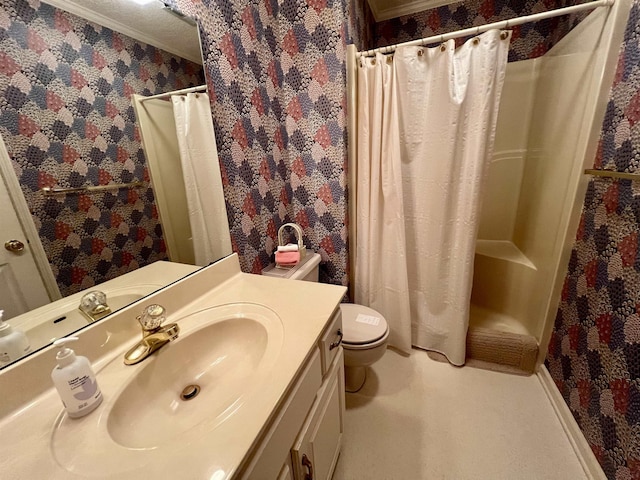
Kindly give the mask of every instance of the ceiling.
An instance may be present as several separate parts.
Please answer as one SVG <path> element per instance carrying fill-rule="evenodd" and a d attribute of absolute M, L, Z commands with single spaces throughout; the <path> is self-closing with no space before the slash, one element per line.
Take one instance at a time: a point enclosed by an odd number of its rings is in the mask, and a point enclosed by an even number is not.
<path fill-rule="evenodd" d="M 459 2 L 461 0 L 367 0 L 372 11 L 374 18 L 377 22 L 405 15 L 413 14 L 448 4 Z"/>
<path fill-rule="evenodd" d="M 163 4 L 159 0 L 153 1 L 146 5 L 139 5 L 130 0 L 43 0 L 43 2 L 104 26 L 135 39 L 202 65 L 202 60 L 197 28 L 164 8 Z"/>

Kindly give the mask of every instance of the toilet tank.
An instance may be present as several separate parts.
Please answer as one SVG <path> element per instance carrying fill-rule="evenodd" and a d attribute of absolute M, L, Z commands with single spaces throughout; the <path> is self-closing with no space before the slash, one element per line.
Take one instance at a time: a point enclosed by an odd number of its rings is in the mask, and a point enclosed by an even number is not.
<path fill-rule="evenodd" d="M 291 268 L 277 268 L 274 263 L 263 269 L 262 274 L 268 276 L 315 282 L 318 282 L 319 276 L 319 265 L 321 258 L 319 254 L 315 253 L 311 254 L 307 254 L 305 258 L 297 265 Z"/>

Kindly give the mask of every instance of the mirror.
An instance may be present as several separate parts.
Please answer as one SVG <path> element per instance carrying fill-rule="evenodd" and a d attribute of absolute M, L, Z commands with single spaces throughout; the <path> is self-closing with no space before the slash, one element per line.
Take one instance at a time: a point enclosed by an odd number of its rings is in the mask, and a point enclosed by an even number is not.
<path fill-rule="evenodd" d="M 6 151 L 0 153 L 0 179 L 2 194 L 13 193 L 10 199 L 0 198 L 4 205 L 14 205 L 14 214 L 32 219 L 32 232 L 39 235 L 43 248 L 38 261 L 50 266 L 49 272 L 32 268 L 23 288 L 16 279 L 18 267 L 7 267 L 9 260 L 26 258 L 26 251 L 37 251 L 35 244 L 22 249 L 8 237 L 0 242 L 5 245 L 0 258 L 0 308 L 6 310 L 5 319 L 42 305 L 45 300 L 67 297 L 89 289 L 99 289 L 104 282 L 168 258 L 132 102 L 133 94 L 149 96 L 205 84 L 197 27 L 165 9 L 159 0 L 140 6 L 130 0 L 49 0 L 45 3 L 18 0 L 0 5 L 0 125 L 0 132 Z M 119 308 L 177 278 L 160 281 L 159 277 L 145 282 L 147 289 L 138 290 L 133 297 L 123 291 L 113 308 Z M 69 188 L 124 183 L 123 187 L 99 191 L 45 194 L 42 187 Z M 56 327 L 54 338 L 79 329 L 74 326 L 64 334 Z M 4 227 L 9 224 L 2 218 L 3 234 L 11 236 Z M 188 267 L 180 277 L 196 268 Z M 31 344 L 34 351 L 43 345 Z"/>

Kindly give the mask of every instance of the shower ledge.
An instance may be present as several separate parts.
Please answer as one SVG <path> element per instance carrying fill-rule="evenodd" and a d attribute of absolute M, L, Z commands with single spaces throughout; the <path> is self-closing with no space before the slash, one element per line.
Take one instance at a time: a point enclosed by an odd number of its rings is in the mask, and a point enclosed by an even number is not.
<path fill-rule="evenodd" d="M 511 262 L 517 263 L 537 271 L 537 267 L 529 259 L 513 242 L 504 240 L 491 240 L 477 239 L 475 251 L 476 255 L 481 255 Z"/>

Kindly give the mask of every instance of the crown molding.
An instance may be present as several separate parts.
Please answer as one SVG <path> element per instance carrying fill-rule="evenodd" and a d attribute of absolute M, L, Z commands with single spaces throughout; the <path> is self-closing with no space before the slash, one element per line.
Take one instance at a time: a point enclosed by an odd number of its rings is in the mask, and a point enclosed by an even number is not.
<path fill-rule="evenodd" d="M 408 1 L 402 4 L 396 5 L 386 5 L 389 3 L 384 0 L 368 0 L 369 5 L 374 17 L 375 21 L 378 22 L 394 18 L 421 12 L 441 6 L 453 3 L 460 0 L 420 0 Z"/>

